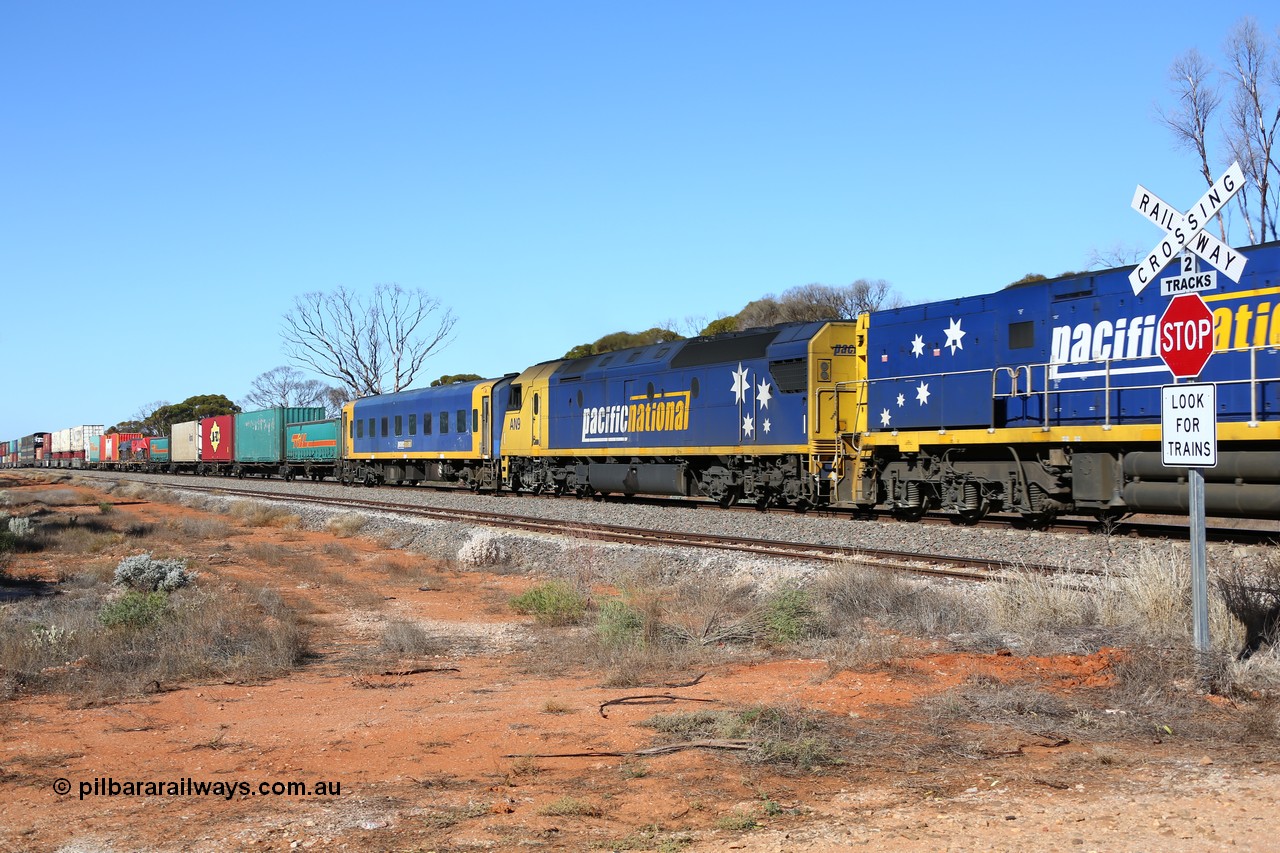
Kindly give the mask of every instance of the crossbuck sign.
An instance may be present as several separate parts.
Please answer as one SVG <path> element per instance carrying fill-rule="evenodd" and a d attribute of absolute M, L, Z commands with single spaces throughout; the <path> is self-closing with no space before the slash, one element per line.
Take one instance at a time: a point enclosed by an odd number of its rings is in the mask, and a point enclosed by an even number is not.
<path fill-rule="evenodd" d="M 1216 268 L 1233 281 L 1238 283 L 1247 259 L 1204 230 L 1209 220 L 1218 213 L 1243 185 L 1244 178 L 1237 160 L 1186 213 L 1182 214 L 1139 183 L 1130 206 L 1165 230 L 1167 236 L 1137 265 L 1128 278 L 1134 293 L 1139 294 L 1173 258 L 1185 247 Z"/>

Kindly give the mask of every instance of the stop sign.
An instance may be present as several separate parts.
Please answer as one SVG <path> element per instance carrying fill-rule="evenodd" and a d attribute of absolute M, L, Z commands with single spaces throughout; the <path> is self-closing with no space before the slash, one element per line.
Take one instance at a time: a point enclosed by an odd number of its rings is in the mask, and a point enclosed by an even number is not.
<path fill-rule="evenodd" d="M 1179 295 L 1173 298 L 1161 317 L 1157 329 L 1158 353 L 1176 378 L 1198 377 L 1213 351 L 1213 314 L 1198 293 Z"/>

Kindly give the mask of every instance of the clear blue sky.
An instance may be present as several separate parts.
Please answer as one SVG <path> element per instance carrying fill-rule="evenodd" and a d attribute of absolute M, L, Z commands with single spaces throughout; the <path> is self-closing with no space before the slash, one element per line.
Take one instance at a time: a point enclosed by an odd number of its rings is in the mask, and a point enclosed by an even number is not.
<path fill-rule="evenodd" d="M 298 293 L 389 283 L 428 289 L 459 316 L 456 340 L 426 364 L 421 384 L 445 373 L 514 371 L 610 332 L 735 312 L 753 298 L 805 283 L 885 278 L 911 302 L 992 291 L 1032 271 L 1050 275 L 1086 267 L 1092 249 L 1152 246 L 1159 232 L 1128 206 L 1139 181 L 1177 205 L 1190 205 L 1204 189 L 1194 161 L 1155 120 L 1154 104 L 1169 102 L 1167 68 L 1193 45 L 1215 61 L 1231 25 L 1259 7 L 1242 2 L 920 4 L 699 2 L 68 3 L 11 1 L 0 6 L 0 293 L 0 362 L 3 366 L 0 439 L 85 423 L 115 424 L 149 402 L 218 392 L 240 401 L 255 375 L 286 362 L 278 335 L 282 316 Z M 1258 22 L 1271 33 L 1278 22 L 1263 9 Z"/>

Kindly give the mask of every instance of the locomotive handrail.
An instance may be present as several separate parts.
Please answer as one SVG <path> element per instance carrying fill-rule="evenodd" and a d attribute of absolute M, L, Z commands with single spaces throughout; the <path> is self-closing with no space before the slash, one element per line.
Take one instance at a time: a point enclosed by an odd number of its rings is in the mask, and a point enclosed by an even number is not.
<path fill-rule="evenodd" d="M 1152 383 L 1115 385 L 1114 376 L 1139 372 L 1162 372 L 1163 368 L 1151 364 L 1156 357 L 1148 355 L 1129 358 L 1094 359 L 1078 362 L 1048 362 L 961 371 L 925 373 L 869 379 L 850 380 L 836 384 L 835 388 L 862 386 L 861 406 L 869 403 L 867 392 L 873 383 L 939 379 L 940 394 L 945 394 L 945 378 L 965 375 L 986 374 L 990 376 L 993 402 L 989 432 L 997 429 L 994 400 L 1038 396 L 1042 399 L 1043 420 L 1041 432 L 1051 431 L 1050 395 L 1065 395 L 1081 393 L 1104 393 L 1102 429 L 1109 430 L 1113 428 L 1112 393 L 1122 391 L 1155 390 L 1171 383 L 1164 381 Z M 1249 375 L 1245 378 L 1217 380 L 1215 385 L 1249 385 L 1250 413 L 1248 426 L 1256 428 L 1259 424 L 1259 397 L 1262 383 L 1280 381 L 1280 360 L 1276 360 L 1277 371 L 1260 376 L 1258 370 L 1258 352 L 1264 350 L 1276 355 L 1280 348 L 1273 344 L 1237 347 L 1214 351 L 1216 355 L 1249 354 Z M 1077 378 L 1056 376 L 1057 369 L 1067 366 L 1075 368 L 1093 366 L 1100 383 L 1086 382 L 1080 387 L 1051 387 L 1052 380 Z M 1035 389 L 1034 377 L 1038 371 L 1043 376 L 1041 389 Z M 1146 366 L 1139 368 L 1125 365 L 1134 362 L 1145 362 Z M 1002 390 L 1000 381 L 1008 379 L 1008 393 Z M 945 433 L 946 427 L 944 422 L 938 426 L 939 433 Z M 872 426 L 868 421 L 866 427 L 869 432 Z"/>
<path fill-rule="evenodd" d="M 1155 356 L 1141 356 L 1133 358 L 1099 359 L 1068 363 L 1074 367 L 1094 365 L 1100 366 L 1103 381 L 1101 390 L 1095 383 L 1076 388 L 1050 388 L 1050 380 L 1055 369 L 1068 364 L 1064 362 L 1048 362 L 1021 366 L 1017 368 L 999 367 L 993 369 L 993 399 L 1040 394 L 1043 402 L 1044 424 L 1041 431 L 1050 431 L 1049 395 L 1104 392 L 1104 418 L 1102 426 L 1105 431 L 1111 429 L 1111 393 L 1116 390 L 1154 390 L 1169 384 L 1167 381 L 1147 384 L 1126 384 L 1117 389 L 1112 382 L 1114 366 L 1124 362 L 1144 361 L 1150 362 Z M 1277 345 L 1266 344 L 1244 347 L 1235 347 L 1215 351 L 1216 355 L 1249 354 L 1249 374 L 1247 378 L 1216 380 L 1214 385 L 1249 385 L 1250 415 L 1248 426 L 1255 429 L 1258 425 L 1258 401 L 1261 382 L 1280 381 L 1280 369 L 1274 374 L 1259 376 L 1257 358 L 1259 351 L 1266 350 L 1277 353 Z M 1028 384 L 1026 392 L 1019 396 L 1016 380 L 1010 394 L 999 393 L 997 389 L 998 376 L 1001 371 L 1020 371 L 1027 368 Z M 1033 368 L 1043 369 L 1044 383 L 1041 392 L 1035 392 L 1032 387 Z M 1122 368 L 1117 372 L 1130 372 L 1134 368 Z"/>

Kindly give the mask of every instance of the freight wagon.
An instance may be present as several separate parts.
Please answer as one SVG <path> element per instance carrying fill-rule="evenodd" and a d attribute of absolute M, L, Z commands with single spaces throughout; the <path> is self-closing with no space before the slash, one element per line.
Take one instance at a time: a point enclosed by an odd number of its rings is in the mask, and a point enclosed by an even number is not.
<path fill-rule="evenodd" d="M 230 475 L 235 461 L 235 415 L 221 415 L 200 419 L 199 424 L 199 464 L 196 471 L 203 475 Z"/>
<path fill-rule="evenodd" d="M 277 474 L 286 476 L 291 468 L 286 458 L 286 447 L 287 425 L 291 423 L 303 423 L 323 420 L 325 413 L 323 407 L 287 407 L 234 414 L 234 461 L 231 467 L 231 475 L 238 477 L 249 475 L 271 476 Z"/>
<path fill-rule="evenodd" d="M 15 463 L 16 467 L 47 467 L 48 453 L 51 449 L 52 439 L 52 434 L 47 432 L 38 432 L 23 437 L 18 440 L 18 450 Z"/>
<path fill-rule="evenodd" d="M 317 480 L 336 476 L 336 467 L 341 457 L 341 435 L 339 419 L 326 419 L 287 424 L 285 434 L 285 466 L 283 474 L 287 480 L 302 477 Z"/>

